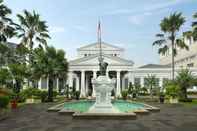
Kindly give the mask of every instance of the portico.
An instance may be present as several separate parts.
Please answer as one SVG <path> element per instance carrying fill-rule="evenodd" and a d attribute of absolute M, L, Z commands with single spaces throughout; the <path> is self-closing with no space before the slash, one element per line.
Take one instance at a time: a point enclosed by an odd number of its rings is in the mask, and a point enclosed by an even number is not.
<path fill-rule="evenodd" d="M 69 87 L 72 87 L 76 89 L 76 90 L 81 92 L 81 97 L 94 96 L 95 96 L 95 93 L 93 89 L 94 89 L 92 83 L 92 79 L 97 77 L 99 75 L 99 71 L 97 70 L 89 71 L 91 70 L 79 70 L 77 71 L 73 71 L 69 72 L 70 75 L 68 76 L 73 75 L 68 79 L 69 83 Z M 108 75 L 111 79 L 115 79 L 116 83 L 114 91 L 115 94 L 114 95 L 118 97 L 119 96 L 121 96 L 121 90 L 126 88 L 126 85 L 128 86 L 128 82 L 129 82 L 128 80 L 126 84 L 125 82 L 124 80 L 125 71 L 116 70 L 118 71 L 116 71 L 110 70 L 105 74 Z"/>

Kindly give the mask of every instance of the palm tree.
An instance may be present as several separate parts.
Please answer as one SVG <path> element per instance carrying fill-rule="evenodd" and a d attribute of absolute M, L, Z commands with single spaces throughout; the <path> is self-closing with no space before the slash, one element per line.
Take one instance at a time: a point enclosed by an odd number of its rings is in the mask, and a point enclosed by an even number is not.
<path fill-rule="evenodd" d="M 46 47 L 46 50 L 45 50 L 42 48 L 36 48 L 34 51 L 35 56 L 35 60 L 33 64 L 33 73 L 35 78 L 42 78 L 44 77 L 49 79 L 48 96 L 48 101 L 51 102 L 53 101 L 53 84 L 55 79 L 60 77 L 65 78 L 66 78 L 68 69 L 68 64 L 66 59 L 65 58 L 65 54 L 63 50 L 57 50 L 53 47 Z"/>
<path fill-rule="evenodd" d="M 185 23 L 185 19 L 182 15 L 182 13 L 176 13 L 176 12 L 167 17 L 166 17 L 161 21 L 160 25 L 161 31 L 164 33 L 160 34 L 157 34 L 156 37 L 158 37 L 158 41 L 157 39 L 153 44 L 154 47 L 156 45 L 160 47 L 158 50 L 158 53 L 164 55 L 169 51 L 169 46 L 171 46 L 172 58 L 172 80 L 174 80 L 174 57 L 176 56 L 177 52 L 177 47 L 181 48 L 182 49 L 187 49 L 188 51 L 188 46 L 186 45 L 182 39 L 177 39 L 177 33 L 180 29 L 183 24 Z M 170 45 L 168 45 L 168 41 L 170 41 Z"/>
<path fill-rule="evenodd" d="M 7 17 L 12 13 L 10 9 L 5 5 L 3 4 L 3 0 L 0 0 L 0 43 L 8 41 L 7 40 L 7 38 L 10 38 L 14 36 L 15 35 L 16 35 L 15 29 L 15 25 L 10 18 Z"/>
<path fill-rule="evenodd" d="M 185 100 L 187 99 L 187 88 L 189 88 L 195 85 L 195 82 L 196 78 L 192 75 L 191 71 L 188 70 L 190 69 L 182 69 L 178 74 L 175 80 L 180 89 L 180 97 Z"/>
<path fill-rule="evenodd" d="M 156 86 L 157 84 L 157 80 L 155 75 L 147 75 L 149 76 L 145 77 L 145 84 L 150 90 L 150 95 L 152 99 L 153 97 L 153 90 Z"/>
<path fill-rule="evenodd" d="M 191 44 L 193 35 L 193 32 L 191 31 L 187 31 L 183 33 L 183 36 L 187 38 L 188 40 L 189 38 L 189 44 Z"/>
<path fill-rule="evenodd" d="M 194 21 L 192 24 L 193 30 L 193 34 L 194 40 L 197 40 L 197 21 Z M 194 19 L 197 19 L 197 11 L 193 16 Z"/>
<path fill-rule="evenodd" d="M 49 33 L 48 28 L 47 24 L 46 26 L 46 21 L 41 20 L 39 13 L 38 15 L 34 10 L 32 13 L 27 11 L 28 10 L 24 10 L 24 11 L 22 15 L 20 14 L 17 15 L 18 18 L 20 23 L 18 27 L 17 28 L 19 32 L 18 38 L 22 38 L 21 44 L 22 44 L 28 47 L 28 49 L 32 50 L 35 43 L 36 42 L 37 42 L 41 45 L 47 46 L 47 39 L 51 38 L 50 37 L 48 33 Z"/>

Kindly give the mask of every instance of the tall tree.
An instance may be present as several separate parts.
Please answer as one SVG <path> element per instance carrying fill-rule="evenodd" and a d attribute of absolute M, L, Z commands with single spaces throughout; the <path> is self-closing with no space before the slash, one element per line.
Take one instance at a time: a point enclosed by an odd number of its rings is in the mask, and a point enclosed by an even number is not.
<path fill-rule="evenodd" d="M 32 50 L 34 46 L 35 42 L 37 42 L 41 45 L 39 46 L 46 46 L 47 44 L 47 39 L 49 39 L 50 38 L 47 24 L 46 25 L 46 21 L 41 20 L 40 15 L 34 11 L 32 13 L 26 10 L 25 9 L 22 15 L 20 14 L 17 15 L 18 18 L 20 23 L 17 29 L 18 29 L 19 33 L 18 37 L 21 38 L 22 38 L 21 44 L 22 44 L 28 47 L 28 49 Z"/>
<path fill-rule="evenodd" d="M 192 24 L 193 30 L 193 34 L 194 40 L 197 40 L 197 21 L 194 21 Z M 197 11 L 193 16 L 194 19 L 197 19 Z"/>
<path fill-rule="evenodd" d="M 10 9 L 5 5 L 3 4 L 3 0 L 0 0 L 0 44 L 2 44 L 2 42 L 6 42 L 8 38 L 10 38 L 14 36 L 15 35 L 16 35 L 15 29 L 15 25 L 12 20 L 8 17 L 12 12 L 11 13 L 11 9 Z"/>
<path fill-rule="evenodd" d="M 35 56 L 35 60 L 33 64 L 33 73 L 35 78 L 42 78 L 44 77 L 49 79 L 48 96 L 48 101 L 51 102 L 53 101 L 53 84 L 55 79 L 56 81 L 56 78 L 62 77 L 62 78 L 66 78 L 68 69 L 68 64 L 66 59 L 65 58 L 65 54 L 63 50 L 57 50 L 53 47 L 46 47 L 46 50 L 45 50 L 42 48 L 38 48 L 34 50 Z M 63 77 L 64 75 L 66 77 Z"/>
<path fill-rule="evenodd" d="M 158 53 L 164 55 L 169 51 L 169 48 L 171 48 L 172 64 L 172 80 L 174 80 L 174 57 L 176 56 L 177 52 L 177 47 L 188 50 L 188 46 L 186 45 L 182 39 L 178 39 L 177 37 L 177 33 L 180 29 L 183 24 L 185 23 L 185 19 L 182 15 L 182 13 L 178 13 L 176 12 L 167 17 L 166 17 L 161 21 L 160 25 L 161 31 L 164 33 L 160 34 L 158 34 L 155 36 L 159 39 L 154 42 L 153 41 L 153 46 L 157 45 L 157 46 L 161 47 L 158 49 Z M 170 44 L 169 46 L 169 42 L 170 40 Z"/>

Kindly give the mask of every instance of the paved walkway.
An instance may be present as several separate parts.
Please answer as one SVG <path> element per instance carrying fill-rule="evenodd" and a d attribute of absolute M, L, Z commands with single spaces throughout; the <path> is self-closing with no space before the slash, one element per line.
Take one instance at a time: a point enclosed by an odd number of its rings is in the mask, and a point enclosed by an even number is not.
<path fill-rule="evenodd" d="M 36 105 L 26 105 L 15 111 L 11 114 L 10 118 L 6 119 L 7 120 L 0 121 L 0 131 L 197 131 L 197 105 L 192 107 L 185 107 L 181 105 L 158 105 L 161 109 L 161 111 L 157 113 L 152 113 L 149 115 L 144 116 L 140 116 L 135 120 L 75 120 L 70 116 L 61 116 L 54 112 L 46 112 L 46 109 L 52 105 L 46 104 L 38 104 Z"/>

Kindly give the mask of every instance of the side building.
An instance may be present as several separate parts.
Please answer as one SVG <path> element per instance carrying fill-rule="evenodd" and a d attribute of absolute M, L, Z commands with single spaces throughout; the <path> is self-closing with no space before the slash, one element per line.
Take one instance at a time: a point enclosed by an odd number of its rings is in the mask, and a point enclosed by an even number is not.
<path fill-rule="evenodd" d="M 185 37 L 183 38 L 185 43 L 186 43 L 189 48 L 189 50 L 181 49 L 177 49 L 177 54 L 175 58 L 175 66 L 178 67 L 197 67 L 197 41 L 194 41 L 192 37 L 189 38 Z M 171 55 L 172 57 L 171 50 L 170 48 L 169 51 L 169 52 L 164 55 L 160 55 L 160 64 L 163 65 L 171 65 L 172 60 Z"/>

